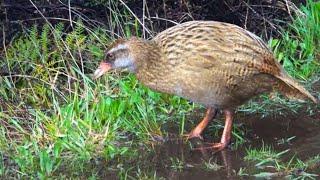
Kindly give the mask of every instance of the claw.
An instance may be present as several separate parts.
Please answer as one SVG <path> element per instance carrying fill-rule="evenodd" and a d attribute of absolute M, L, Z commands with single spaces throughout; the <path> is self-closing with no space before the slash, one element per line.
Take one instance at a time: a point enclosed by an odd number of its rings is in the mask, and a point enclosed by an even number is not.
<path fill-rule="evenodd" d="M 200 133 L 197 133 L 193 131 L 188 134 L 183 135 L 186 139 L 187 140 L 193 139 L 194 138 L 198 138 L 202 140 L 203 140 L 203 138 Z"/>
<path fill-rule="evenodd" d="M 211 143 L 211 145 L 207 146 L 204 147 L 204 146 L 196 148 L 195 148 L 192 150 L 201 151 L 208 150 L 216 152 L 218 152 L 226 148 L 228 145 L 227 143 Z"/>
<path fill-rule="evenodd" d="M 198 138 L 202 140 L 203 140 L 203 136 L 202 138 L 201 134 L 208 124 L 210 120 L 211 121 L 216 115 L 217 111 L 213 108 L 208 108 L 206 114 L 206 115 L 200 123 L 188 134 L 184 135 L 184 138 L 185 136 L 187 140 L 189 140 L 194 138 Z"/>

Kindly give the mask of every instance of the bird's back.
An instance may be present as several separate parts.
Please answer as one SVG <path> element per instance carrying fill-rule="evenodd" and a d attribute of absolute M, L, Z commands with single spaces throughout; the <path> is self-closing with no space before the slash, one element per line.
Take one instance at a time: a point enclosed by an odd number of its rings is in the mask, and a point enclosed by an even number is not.
<path fill-rule="evenodd" d="M 178 95 L 209 106 L 216 106 L 221 108 L 234 107 L 242 104 L 252 97 L 261 93 L 272 91 L 273 87 L 281 81 L 277 76 L 281 76 L 284 71 L 278 62 L 275 61 L 272 53 L 261 39 L 253 34 L 235 25 L 220 22 L 210 21 L 190 21 L 170 28 L 160 33 L 153 39 L 161 49 L 163 56 L 159 61 L 155 62 L 155 67 L 161 66 L 162 71 L 154 82 L 156 85 L 154 89 L 165 92 Z"/>

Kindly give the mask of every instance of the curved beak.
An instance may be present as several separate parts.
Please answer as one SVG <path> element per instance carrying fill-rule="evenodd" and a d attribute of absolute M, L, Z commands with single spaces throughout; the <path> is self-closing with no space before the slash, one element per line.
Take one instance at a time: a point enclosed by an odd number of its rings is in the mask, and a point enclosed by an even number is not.
<path fill-rule="evenodd" d="M 103 75 L 112 68 L 112 65 L 109 63 L 105 62 L 101 62 L 99 66 L 96 70 L 93 75 L 93 78 L 96 79 L 102 76 Z"/>

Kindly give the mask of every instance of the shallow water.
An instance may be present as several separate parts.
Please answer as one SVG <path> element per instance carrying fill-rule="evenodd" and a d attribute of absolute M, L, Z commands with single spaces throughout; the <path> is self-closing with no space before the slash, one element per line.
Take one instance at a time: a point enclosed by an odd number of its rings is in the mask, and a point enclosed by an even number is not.
<path fill-rule="evenodd" d="M 166 141 L 155 146 L 153 151 L 147 154 L 141 152 L 140 157 L 136 165 L 141 167 L 141 170 L 150 174 L 155 173 L 157 177 L 162 177 L 166 179 L 237 179 L 242 178 L 236 175 L 240 168 L 246 168 L 246 172 L 252 175 L 262 171 L 257 169 L 254 164 L 243 160 L 246 153 L 246 148 L 250 147 L 260 149 L 264 144 L 271 145 L 276 152 L 280 152 L 289 149 L 291 150 L 282 156 L 282 161 L 289 161 L 294 155 L 303 161 L 309 158 L 320 154 L 320 113 L 318 112 L 310 116 L 305 113 L 282 116 L 266 117 L 261 119 L 259 115 L 255 116 L 249 115 L 237 116 L 237 123 L 243 123 L 245 127 L 248 131 L 245 136 L 248 141 L 235 150 L 227 149 L 221 152 L 203 151 L 193 151 L 190 145 L 195 146 L 207 146 L 204 142 L 196 139 L 189 142 L 172 135 Z M 318 164 L 314 167 L 307 170 L 310 173 L 320 174 L 320 165 Z M 205 142 L 211 142 L 212 138 L 207 135 L 207 129 L 204 133 Z M 294 136 L 296 137 L 288 142 L 282 141 Z M 267 172 L 275 172 L 272 168 L 264 170 Z M 208 162 L 211 162 L 211 168 L 208 168 Z M 177 168 L 179 161 L 181 167 Z M 245 175 L 244 180 L 249 178 Z M 281 180 L 281 174 L 278 174 Z"/>

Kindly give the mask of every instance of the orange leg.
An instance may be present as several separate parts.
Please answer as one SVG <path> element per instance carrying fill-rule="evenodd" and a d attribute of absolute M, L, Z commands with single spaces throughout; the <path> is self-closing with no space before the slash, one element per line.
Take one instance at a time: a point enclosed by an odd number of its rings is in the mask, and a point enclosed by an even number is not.
<path fill-rule="evenodd" d="M 212 109 L 211 107 L 207 109 L 206 114 L 202 121 L 188 134 L 187 135 L 187 139 L 195 138 L 196 137 L 202 139 L 203 139 L 201 135 L 201 134 L 210 121 L 216 116 L 217 111 L 213 108 Z"/>
<path fill-rule="evenodd" d="M 205 147 L 195 148 L 201 150 L 207 149 L 211 149 L 219 151 L 227 147 L 230 142 L 231 139 L 232 125 L 233 118 L 234 112 L 230 110 L 226 110 L 224 111 L 225 117 L 225 124 L 222 136 L 220 142 L 221 143 L 212 143 L 212 145 L 208 147 Z"/>
<path fill-rule="evenodd" d="M 225 110 L 224 112 L 225 114 L 225 124 L 222 136 L 220 142 L 221 143 L 214 143 L 212 147 L 213 148 L 219 150 L 221 150 L 228 146 L 228 143 L 229 145 L 231 139 L 232 125 L 233 118 L 234 112 L 229 110 Z"/>

